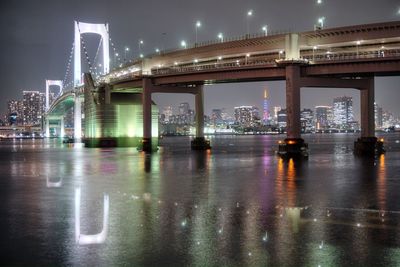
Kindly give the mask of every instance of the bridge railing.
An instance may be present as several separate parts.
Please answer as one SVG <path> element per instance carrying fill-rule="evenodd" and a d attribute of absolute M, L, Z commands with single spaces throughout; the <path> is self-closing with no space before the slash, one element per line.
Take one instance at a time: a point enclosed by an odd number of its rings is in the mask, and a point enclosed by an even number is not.
<path fill-rule="evenodd" d="M 254 55 L 254 56 L 244 59 L 226 62 L 216 60 L 211 63 L 197 63 L 190 66 L 187 65 L 183 66 L 175 66 L 160 68 L 154 68 L 150 71 L 152 75 L 163 75 L 183 73 L 191 73 L 201 71 L 220 69 L 241 68 L 245 67 L 258 66 L 272 67 L 277 66 L 276 62 L 279 58 L 279 54 L 275 59 L 265 58 L 265 56 L 260 56 Z M 373 58 L 396 57 L 400 57 L 400 49 L 387 49 L 389 50 L 370 51 L 366 52 L 366 51 L 342 53 L 326 53 L 312 56 L 308 55 L 300 58 L 305 59 L 312 63 L 335 61 L 341 61 Z"/>
<path fill-rule="evenodd" d="M 343 60 L 344 61 L 348 60 L 367 59 L 379 58 L 392 57 L 399 57 L 400 55 L 400 49 L 390 49 L 386 50 L 364 51 L 360 51 L 359 53 L 355 52 L 339 53 L 327 53 L 323 55 L 319 54 L 314 56 L 307 55 L 309 56 L 304 56 L 304 58 L 314 62 L 329 61 L 339 61 Z"/>
<path fill-rule="evenodd" d="M 174 52 L 181 51 L 188 49 L 203 47 L 217 44 L 222 43 L 226 43 L 236 41 L 240 41 L 258 38 L 278 36 L 283 34 L 287 34 L 293 32 L 289 29 L 284 30 L 268 31 L 268 35 L 265 34 L 265 32 L 261 32 L 242 35 L 229 37 L 225 37 L 221 39 L 215 39 L 194 43 L 189 43 L 184 47 L 178 47 L 166 49 L 159 52 L 151 53 L 145 55 L 145 58 L 150 58 L 161 55 Z M 142 60 L 141 58 L 134 58 L 131 62 L 136 62 Z"/>

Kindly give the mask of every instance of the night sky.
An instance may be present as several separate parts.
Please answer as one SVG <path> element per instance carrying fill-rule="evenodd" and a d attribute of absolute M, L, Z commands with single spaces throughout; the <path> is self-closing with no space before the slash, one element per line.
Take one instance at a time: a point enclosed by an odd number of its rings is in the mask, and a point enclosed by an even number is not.
<path fill-rule="evenodd" d="M 161 48 L 177 47 L 182 39 L 190 43 L 195 41 L 195 20 L 201 20 L 202 26 L 198 33 L 198 41 L 214 39 L 220 31 L 226 36 L 237 36 L 246 33 L 246 11 L 252 9 L 254 14 L 249 22 L 250 32 L 260 32 L 262 26 L 267 24 L 271 31 L 278 30 L 305 31 L 313 29 L 318 17 L 322 16 L 326 17 L 325 26 L 332 27 L 399 20 L 400 1 L 390 0 L 323 0 L 322 5 L 317 5 L 315 0 L 255 0 L 251 1 L 239 0 L 133 0 L 66 1 L 52 0 L 1 0 L 0 5 L 0 25 L 2 30 L 0 46 L 1 66 L 0 112 L 6 112 L 6 100 L 21 98 L 23 90 L 45 90 L 45 79 L 63 79 L 71 49 L 74 33 L 74 19 L 84 22 L 99 23 L 108 22 L 112 39 L 121 55 L 125 46 L 131 47 L 128 57 L 136 57 L 138 53 L 138 39 L 144 39 L 143 53 L 152 53 L 156 47 Z M 210 113 L 211 109 L 226 107 L 231 113 L 235 105 L 258 105 L 261 109 L 263 88 L 269 87 L 272 106 L 278 105 L 285 106 L 284 83 L 283 82 L 244 83 L 207 86 L 205 90 L 206 113 Z M 376 103 L 400 116 L 400 106 L 397 102 L 400 98 L 400 77 L 376 78 Z M 320 104 L 330 105 L 334 96 L 348 95 L 354 97 L 357 117 L 359 106 L 358 92 L 354 90 L 326 89 L 313 89 L 302 90 L 302 107 L 313 107 Z M 152 97 L 161 108 L 167 105 L 177 105 L 183 101 L 188 101 L 193 106 L 193 97 L 189 95 L 177 95 L 157 94 Z M 90 57 L 94 57 L 99 37 L 92 35 L 85 35 Z"/>

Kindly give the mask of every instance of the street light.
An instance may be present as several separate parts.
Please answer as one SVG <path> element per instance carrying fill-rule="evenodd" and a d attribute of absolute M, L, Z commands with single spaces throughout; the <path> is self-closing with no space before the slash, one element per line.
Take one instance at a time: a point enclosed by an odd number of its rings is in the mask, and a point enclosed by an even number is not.
<path fill-rule="evenodd" d="M 247 66 L 248 59 L 250 56 L 250 55 L 248 52 L 245 57 L 245 63 Z"/>
<path fill-rule="evenodd" d="M 181 47 L 185 48 L 185 50 L 187 46 L 186 41 L 182 40 L 181 43 Z"/>
<path fill-rule="evenodd" d="M 119 53 L 115 53 L 114 56 L 114 68 L 117 67 L 117 62 L 119 55 Z"/>
<path fill-rule="evenodd" d="M 313 49 L 313 61 L 315 61 L 315 50 L 317 50 L 317 46 L 314 46 Z"/>
<path fill-rule="evenodd" d="M 262 27 L 262 31 L 264 31 L 266 37 L 268 34 L 268 25 L 266 25 Z"/>
<path fill-rule="evenodd" d="M 198 28 L 202 27 L 201 26 L 201 22 L 199 21 L 197 21 L 195 25 L 195 41 L 196 45 L 197 43 L 198 37 L 197 39 L 198 35 Z"/>
<path fill-rule="evenodd" d="M 218 40 L 219 38 L 222 43 L 223 41 L 223 34 L 221 33 L 218 34 Z"/>
<path fill-rule="evenodd" d="M 322 0 L 317 0 L 317 4 L 322 4 Z"/>
<path fill-rule="evenodd" d="M 160 54 L 160 51 L 157 47 L 155 50 L 156 53 Z"/>
<path fill-rule="evenodd" d="M 140 58 L 143 58 L 145 56 L 142 54 L 140 54 Z"/>
<path fill-rule="evenodd" d="M 127 58 L 127 54 L 129 51 L 130 50 L 129 47 L 125 47 L 124 52 L 125 52 L 124 56 L 124 60 L 125 62 Z"/>
<path fill-rule="evenodd" d="M 325 26 L 324 25 L 325 17 L 320 17 L 319 19 L 318 17 L 318 22 L 321 29 Z"/>
<path fill-rule="evenodd" d="M 248 36 L 249 32 L 249 21 L 250 19 L 253 15 L 253 10 L 249 10 L 247 13 L 246 24 L 246 33 Z"/>
<path fill-rule="evenodd" d="M 359 40 L 357 41 L 356 42 L 356 49 L 357 53 L 356 51 L 357 55 L 357 59 L 359 56 L 359 46 L 361 43 L 361 41 Z"/>
<path fill-rule="evenodd" d="M 143 44 L 144 44 L 143 40 L 139 40 L 138 44 L 139 52 L 140 53 L 141 53 L 141 49 Z"/>
<path fill-rule="evenodd" d="M 281 55 L 283 55 L 283 50 L 280 50 L 278 55 L 278 59 L 281 59 Z"/>

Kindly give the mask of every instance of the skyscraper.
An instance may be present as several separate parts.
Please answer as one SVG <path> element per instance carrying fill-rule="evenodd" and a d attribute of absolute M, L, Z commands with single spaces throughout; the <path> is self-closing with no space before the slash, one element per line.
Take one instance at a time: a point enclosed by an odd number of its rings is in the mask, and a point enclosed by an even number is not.
<path fill-rule="evenodd" d="M 40 94 L 38 91 L 23 91 L 23 109 L 24 107 L 23 116 L 23 124 L 26 125 L 36 125 L 40 124 L 41 121 L 42 111 L 41 103 Z"/>
<path fill-rule="evenodd" d="M 326 128 L 331 124 L 331 120 L 332 108 L 331 106 L 316 106 L 315 109 L 315 115 L 316 129 L 322 129 Z"/>
<path fill-rule="evenodd" d="M 374 103 L 375 123 L 375 127 L 378 129 L 382 128 L 383 124 L 383 112 L 382 107 L 381 107 L 376 103 Z"/>
<path fill-rule="evenodd" d="M 285 128 L 287 125 L 287 114 L 286 109 L 280 109 L 277 113 L 277 123 L 279 128 Z"/>
<path fill-rule="evenodd" d="M 220 109 L 212 109 L 211 118 L 210 116 L 211 121 L 214 125 L 221 124 L 223 122 L 222 115 L 222 110 Z"/>
<path fill-rule="evenodd" d="M 240 106 L 234 108 L 235 118 L 235 122 L 242 126 L 247 127 L 253 126 L 260 118 L 259 115 L 259 110 L 257 107 L 253 106 Z"/>
<path fill-rule="evenodd" d="M 342 96 L 343 97 L 338 97 L 334 98 L 333 105 L 334 122 L 338 127 L 343 128 L 347 128 L 350 124 L 350 123 L 354 121 L 353 108 L 353 104 L 352 97 Z"/>
<path fill-rule="evenodd" d="M 268 90 L 267 87 L 264 91 L 263 106 L 263 122 L 264 124 L 268 124 L 270 119 L 269 103 L 268 99 L 269 97 Z"/>
<path fill-rule="evenodd" d="M 278 112 L 282 109 L 281 106 L 274 106 L 273 111 L 273 119 L 274 123 L 278 123 Z"/>
<path fill-rule="evenodd" d="M 185 102 L 186 103 L 180 103 L 179 108 L 179 115 L 187 115 L 189 113 L 189 109 L 190 109 L 189 103 Z"/>
<path fill-rule="evenodd" d="M 167 106 L 163 108 L 163 112 L 162 113 L 164 116 L 164 120 L 165 122 L 169 122 L 173 114 L 173 110 L 171 106 Z"/>
<path fill-rule="evenodd" d="M 314 126 L 314 114 L 312 110 L 310 109 L 303 109 L 300 114 L 301 116 L 301 125 L 304 131 L 307 132 L 313 130 Z"/>

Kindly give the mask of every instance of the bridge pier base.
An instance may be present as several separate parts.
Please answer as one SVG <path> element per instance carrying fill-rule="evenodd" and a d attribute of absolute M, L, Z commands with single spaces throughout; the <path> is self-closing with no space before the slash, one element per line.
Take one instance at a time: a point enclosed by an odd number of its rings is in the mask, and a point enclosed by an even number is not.
<path fill-rule="evenodd" d="M 61 117 L 60 120 L 60 137 L 62 140 L 65 136 L 65 132 L 64 121 L 64 117 Z"/>
<path fill-rule="evenodd" d="M 278 149 L 278 154 L 283 157 L 289 157 L 287 158 L 298 157 L 308 157 L 308 145 L 301 137 L 300 109 L 300 90 L 301 86 L 300 67 L 299 65 L 292 65 L 286 65 L 286 100 L 287 122 L 287 138 L 282 142 L 280 142 Z"/>
<path fill-rule="evenodd" d="M 205 139 L 204 134 L 204 100 L 203 85 L 199 85 L 196 87 L 197 91 L 195 95 L 196 127 L 196 136 L 191 142 L 191 148 L 194 150 L 204 150 L 211 149 L 210 142 L 210 141 Z"/>
<path fill-rule="evenodd" d="M 354 154 L 361 156 L 373 156 L 382 154 L 385 152 L 383 144 L 383 140 L 379 140 L 375 135 L 375 127 L 374 98 L 374 78 L 370 78 L 367 83 L 365 87 L 360 88 L 361 114 L 361 137 L 357 139 L 354 143 Z"/>
<path fill-rule="evenodd" d="M 152 137 L 152 102 L 151 95 L 153 90 L 153 86 L 151 80 L 146 77 L 143 81 L 142 101 L 143 113 L 143 137 L 141 143 L 138 148 L 138 150 L 149 153 L 158 151 L 156 144 L 153 144 Z"/>
<path fill-rule="evenodd" d="M 78 94 L 75 95 L 74 108 L 74 141 L 78 143 L 82 142 L 81 141 L 82 135 L 82 119 L 81 104 L 81 100 Z"/>
<path fill-rule="evenodd" d="M 46 116 L 45 123 L 45 134 L 46 138 L 50 138 L 50 124 L 48 116 Z"/>

